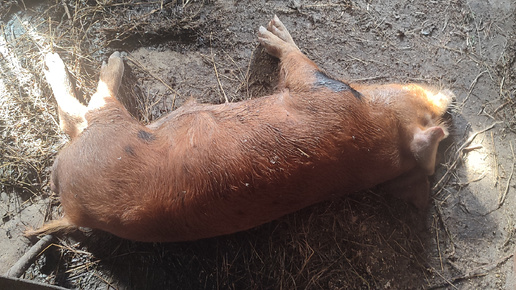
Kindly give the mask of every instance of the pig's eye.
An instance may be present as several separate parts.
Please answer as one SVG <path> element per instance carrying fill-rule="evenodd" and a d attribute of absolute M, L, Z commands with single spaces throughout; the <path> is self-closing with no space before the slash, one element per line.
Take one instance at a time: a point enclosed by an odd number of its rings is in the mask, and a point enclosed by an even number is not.
<path fill-rule="evenodd" d="M 429 126 L 432 122 L 432 117 L 429 113 L 425 113 L 422 117 L 420 121 L 423 126 Z"/>

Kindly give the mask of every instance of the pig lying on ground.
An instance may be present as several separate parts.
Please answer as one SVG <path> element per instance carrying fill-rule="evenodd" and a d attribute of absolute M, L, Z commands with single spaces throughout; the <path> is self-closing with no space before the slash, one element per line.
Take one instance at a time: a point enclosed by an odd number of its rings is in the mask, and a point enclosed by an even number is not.
<path fill-rule="evenodd" d="M 61 219 L 49 222 L 39 229 L 27 231 L 28 236 L 86 227 L 100 229 L 124 238 L 141 241 L 177 241 L 192 240 L 232 233 L 254 227 L 333 196 L 369 188 L 401 176 L 406 176 L 418 184 L 413 191 L 400 192 L 400 196 L 423 209 L 429 197 L 427 175 L 433 175 L 438 144 L 449 133 L 440 120 L 451 100 L 452 94 L 441 92 L 414 84 L 352 85 L 330 78 L 301 52 L 280 20 L 275 15 L 266 28 L 259 27 L 258 39 L 267 52 L 280 60 L 280 74 L 277 92 L 273 95 L 240 102 L 215 105 L 187 104 L 147 126 L 139 124 L 116 99 L 124 68 L 120 54 L 115 51 L 101 69 L 98 89 L 87 106 L 82 105 L 75 97 L 63 63 L 57 54 L 49 54 L 46 59 L 47 77 L 58 103 L 61 128 L 72 137 L 72 142 L 59 153 L 53 166 L 51 185 L 53 191 L 60 194 L 64 215 Z"/>

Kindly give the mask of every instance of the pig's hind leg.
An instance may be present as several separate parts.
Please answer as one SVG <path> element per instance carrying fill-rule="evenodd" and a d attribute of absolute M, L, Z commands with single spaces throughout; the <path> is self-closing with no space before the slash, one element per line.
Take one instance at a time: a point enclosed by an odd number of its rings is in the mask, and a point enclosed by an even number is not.
<path fill-rule="evenodd" d="M 258 34 L 258 38 L 260 42 L 264 47 L 269 54 L 280 59 L 281 60 L 285 57 L 291 52 L 298 53 L 302 54 L 297 46 L 294 42 L 290 34 L 286 28 L 276 15 L 275 15 L 273 19 L 268 23 L 267 28 L 260 26 Z"/>
<path fill-rule="evenodd" d="M 280 71 L 278 87 L 280 90 L 286 88 L 293 92 L 312 91 L 315 89 L 324 88 L 334 91 L 351 90 L 348 85 L 336 80 L 330 78 L 320 70 L 316 64 L 303 54 L 293 40 L 289 32 L 279 18 L 275 15 L 272 20 L 268 23 L 267 28 L 260 26 L 258 33 L 258 39 L 261 44 L 270 55 L 279 58 L 280 62 Z"/>
<path fill-rule="evenodd" d="M 73 138 L 79 135 L 87 125 L 87 123 L 84 117 L 87 108 L 76 98 L 75 90 L 69 77 L 68 72 L 60 56 L 56 53 L 48 53 L 45 58 L 45 66 L 43 70 L 47 80 L 51 87 L 58 105 L 58 110 L 61 130 Z"/>

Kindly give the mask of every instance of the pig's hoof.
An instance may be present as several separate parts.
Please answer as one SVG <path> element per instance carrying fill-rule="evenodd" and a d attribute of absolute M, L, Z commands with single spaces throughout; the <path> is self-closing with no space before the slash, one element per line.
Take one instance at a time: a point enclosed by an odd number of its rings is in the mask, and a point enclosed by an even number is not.
<path fill-rule="evenodd" d="M 258 39 L 260 43 L 266 50 L 269 54 L 278 58 L 281 58 L 282 52 L 282 46 L 286 43 L 273 34 L 264 27 L 260 26 L 258 33 Z"/>
<path fill-rule="evenodd" d="M 290 52 L 295 51 L 299 51 L 299 48 L 295 44 L 286 28 L 285 27 L 278 18 L 279 17 L 275 16 L 268 24 L 267 28 L 260 26 L 258 33 L 258 39 L 261 44 L 266 50 L 269 54 L 276 57 L 281 59 L 285 55 Z"/>
<path fill-rule="evenodd" d="M 294 42 L 290 34 L 284 25 L 275 14 L 273 18 L 273 19 L 268 23 L 267 30 L 271 32 L 279 38 L 284 41 L 296 47 L 297 49 L 297 45 Z"/>
<path fill-rule="evenodd" d="M 118 74 L 122 75 L 124 70 L 123 60 L 122 59 L 119 52 L 117 51 L 116 51 L 109 57 L 108 62 L 109 63 L 103 62 L 101 69 L 101 75 L 104 74 L 110 74 L 108 75 Z"/>
<path fill-rule="evenodd" d="M 62 80 L 67 79 L 68 75 L 64 64 L 62 60 L 58 54 L 56 53 L 48 53 L 45 58 L 45 63 L 46 67 L 44 68 L 44 72 L 46 76 L 49 83 L 52 83 L 52 80 L 57 79 Z"/>
<path fill-rule="evenodd" d="M 114 93 L 118 91 L 124 71 L 124 65 L 123 60 L 120 53 L 116 50 L 109 58 L 107 63 L 103 62 L 101 67 L 100 74 L 100 82 L 105 83 L 110 91 Z"/>

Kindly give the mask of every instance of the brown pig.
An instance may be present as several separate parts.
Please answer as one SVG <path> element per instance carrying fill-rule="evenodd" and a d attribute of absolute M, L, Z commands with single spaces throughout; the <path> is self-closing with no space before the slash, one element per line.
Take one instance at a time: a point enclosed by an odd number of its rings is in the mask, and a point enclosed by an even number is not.
<path fill-rule="evenodd" d="M 280 20 L 275 16 L 266 27 L 259 27 L 258 39 L 267 52 L 281 61 L 278 89 L 275 94 L 241 102 L 216 105 L 187 104 L 147 126 L 140 125 L 115 98 L 121 81 L 124 65 L 119 53 L 115 52 L 102 67 L 98 88 L 87 107 L 76 100 L 63 63 L 57 54 L 49 54 L 46 59 L 48 80 L 58 102 L 61 127 L 73 139 L 56 157 L 51 178 L 52 190 L 60 195 L 64 217 L 46 224 L 40 229 L 27 231 L 29 236 L 83 227 L 100 229 L 124 238 L 141 241 L 177 241 L 192 240 L 232 233 L 254 227 L 336 195 L 366 189 L 412 172 L 424 182 L 434 172 L 436 152 L 440 141 L 449 134 L 440 120 L 451 100 L 452 94 L 426 88 L 416 84 L 352 85 L 330 78 L 301 52 Z M 425 207 L 428 197 L 428 187 L 403 196 L 419 207 Z"/>

